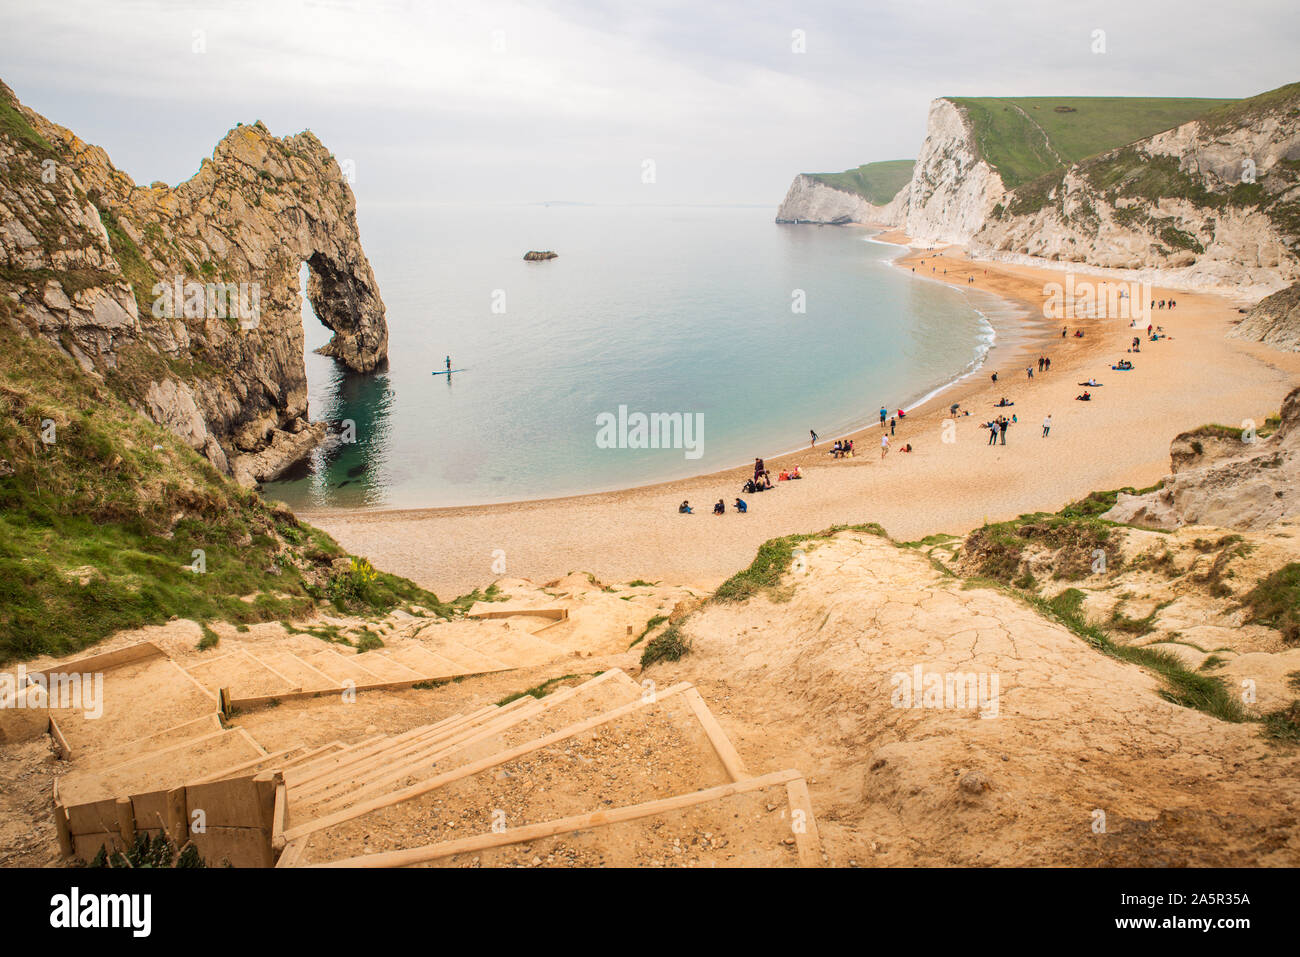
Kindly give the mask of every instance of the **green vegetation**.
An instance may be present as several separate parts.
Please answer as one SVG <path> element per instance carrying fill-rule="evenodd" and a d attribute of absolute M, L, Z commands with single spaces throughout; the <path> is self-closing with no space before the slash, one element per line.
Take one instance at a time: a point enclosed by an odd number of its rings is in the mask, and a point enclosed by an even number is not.
<path fill-rule="evenodd" d="M 681 631 L 679 623 L 674 623 L 648 643 L 643 653 L 640 664 L 644 668 L 660 661 L 677 661 L 691 651 L 691 644 Z"/>
<path fill-rule="evenodd" d="M 110 385 L 90 378 L 43 339 L 19 335 L 10 320 L 22 321 L 9 301 L 0 299 L 0 662 L 76 652 L 121 629 L 164 623 L 171 617 L 239 623 L 300 618 L 327 602 L 345 613 L 380 613 L 415 603 L 448 618 L 484 597 L 476 593 L 447 604 L 407 580 L 380 572 L 338 571 L 332 565 L 346 554 L 329 536 L 229 482 L 169 431 L 150 422 L 121 401 Z"/>
<path fill-rule="evenodd" d="M 553 687 L 560 682 L 587 676 L 574 674 L 568 674 L 552 678 L 526 690 L 508 695 L 497 702 L 497 707 L 502 707 L 514 701 L 527 695 L 540 699 L 549 694 Z M 591 676 L 598 676 L 600 671 Z"/>
<path fill-rule="evenodd" d="M 649 619 L 645 627 L 638 637 L 629 645 L 629 649 L 637 645 L 657 626 L 668 620 L 668 616 L 661 615 L 657 615 Z"/>
<path fill-rule="evenodd" d="M 56 153 L 55 147 L 34 129 L 17 107 L 17 101 L 9 87 L 0 82 L 0 135 L 5 135 L 19 141 L 25 146 L 39 153 L 48 154 Z"/>
<path fill-rule="evenodd" d="M 1126 97 L 959 97 L 951 98 L 969 117 L 980 153 L 998 172 L 1008 189 L 1033 181 L 1055 169 L 1182 124 L 1213 109 L 1238 101 L 1219 99 Z"/>
<path fill-rule="evenodd" d="M 793 562 L 795 547 L 804 542 L 826 539 L 845 531 L 858 532 L 887 537 L 883 528 L 874 522 L 868 524 L 833 526 L 815 534 L 797 534 L 769 540 L 760 547 L 755 559 L 748 568 L 732 576 L 717 589 L 711 600 L 731 602 L 747 600 L 762 590 L 774 589 Z"/>
<path fill-rule="evenodd" d="M 206 623 L 202 623 L 201 628 L 202 636 L 197 645 L 197 650 L 204 651 L 217 647 L 220 641 L 220 636 Z"/>
<path fill-rule="evenodd" d="M 873 205 L 882 206 L 890 202 L 910 181 L 915 164 L 915 160 L 895 160 L 871 163 L 838 173 L 821 173 L 805 174 L 811 179 L 831 187 L 861 196 Z"/>
<path fill-rule="evenodd" d="M 157 275 L 137 245 L 121 225 L 112 211 L 102 204 L 98 204 L 100 218 L 108 235 L 114 257 L 121 267 L 126 280 L 131 284 L 135 300 L 142 315 L 150 315 L 153 308 L 153 288 L 159 281 Z"/>
<path fill-rule="evenodd" d="M 1203 711 L 1225 721 L 1240 722 L 1248 719 L 1241 705 L 1221 679 L 1189 670 L 1176 655 L 1166 650 L 1116 643 L 1102 628 L 1087 622 L 1083 612 L 1084 593 L 1077 588 L 1070 588 L 1050 599 L 1021 592 L 1012 592 L 1033 606 L 1046 617 L 1056 620 L 1100 651 L 1114 658 L 1147 667 L 1166 682 L 1160 696 L 1178 705 Z"/>
<path fill-rule="evenodd" d="M 1300 563 L 1290 563 L 1267 576 L 1242 598 L 1242 604 L 1249 612 L 1251 621 L 1275 628 L 1280 632 L 1288 645 L 1300 645 Z"/>
<path fill-rule="evenodd" d="M 1270 712 L 1263 716 L 1264 733 L 1266 737 L 1289 744 L 1300 744 L 1300 701 L 1292 701 L 1287 707 Z"/>
<path fill-rule="evenodd" d="M 130 868 L 137 869 L 182 868 L 207 868 L 206 864 L 194 844 L 187 842 L 178 853 L 174 844 L 165 832 L 159 832 L 152 838 L 143 830 L 137 834 L 134 844 L 125 852 L 118 850 L 109 854 L 103 845 L 87 867 L 93 868 Z"/>

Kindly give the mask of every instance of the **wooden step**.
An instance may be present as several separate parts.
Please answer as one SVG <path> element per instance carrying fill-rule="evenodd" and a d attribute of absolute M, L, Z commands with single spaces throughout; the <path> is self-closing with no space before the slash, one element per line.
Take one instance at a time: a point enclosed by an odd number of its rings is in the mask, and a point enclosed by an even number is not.
<path fill-rule="evenodd" d="M 361 654 L 357 656 L 357 660 L 368 670 L 374 672 L 382 681 L 396 681 L 408 679 L 415 681 L 422 680 L 425 676 L 421 673 L 384 654 L 382 649 Z"/>
<path fill-rule="evenodd" d="M 303 657 L 303 661 L 338 683 L 351 682 L 357 685 L 378 683 L 383 680 L 355 659 L 355 655 L 348 657 L 327 649 Z"/>
<path fill-rule="evenodd" d="M 282 675 L 241 651 L 234 652 L 206 662 L 201 660 L 186 670 L 215 695 L 222 688 L 236 689 L 240 695 L 268 695 L 295 689 Z"/>

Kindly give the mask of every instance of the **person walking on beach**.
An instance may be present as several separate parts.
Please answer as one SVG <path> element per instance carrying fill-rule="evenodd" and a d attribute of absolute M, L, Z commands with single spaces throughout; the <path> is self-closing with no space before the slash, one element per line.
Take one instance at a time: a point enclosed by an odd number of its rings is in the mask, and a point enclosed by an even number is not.
<path fill-rule="evenodd" d="M 1052 424 L 1052 418 L 1051 414 L 1048 414 L 1043 421 L 1042 431 L 1042 435 L 1044 438 L 1048 437 Z"/>
<path fill-rule="evenodd" d="M 810 430 L 811 442 L 809 447 L 815 447 L 816 442 L 818 437 L 816 432 L 814 430 Z"/>
<path fill-rule="evenodd" d="M 892 416 L 889 421 L 890 436 L 893 436 L 895 433 L 896 419 Z"/>
<path fill-rule="evenodd" d="M 882 434 L 881 442 L 882 462 L 888 452 L 890 447 L 889 436 Z"/>
<path fill-rule="evenodd" d="M 1032 366 L 1026 368 L 1027 375 L 1028 379 L 1034 379 L 1034 370 Z"/>

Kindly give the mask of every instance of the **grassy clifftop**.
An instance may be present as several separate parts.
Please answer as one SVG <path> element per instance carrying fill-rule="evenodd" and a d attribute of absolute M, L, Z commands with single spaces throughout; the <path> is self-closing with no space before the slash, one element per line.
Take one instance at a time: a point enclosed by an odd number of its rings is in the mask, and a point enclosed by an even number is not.
<path fill-rule="evenodd" d="M 0 298 L 0 663 L 79 650 L 121 629 L 165 622 L 172 616 L 239 623 L 300 617 L 322 606 L 361 615 L 413 604 L 444 614 L 451 608 L 409 581 L 375 571 L 365 562 L 355 562 L 326 534 L 228 481 L 170 432 L 135 412 L 109 387 L 92 378 L 45 340 L 19 333 L 21 318 L 10 301 Z"/>
<path fill-rule="evenodd" d="M 860 195 L 873 205 L 884 206 L 911 180 L 915 160 L 893 160 L 866 164 L 840 173 L 822 173 L 806 174 L 811 179 L 836 189 Z"/>
<path fill-rule="evenodd" d="M 1215 109 L 1231 108 L 1237 101 L 1227 99 L 1126 97 L 954 97 L 949 99 L 965 112 L 971 123 L 980 153 L 998 171 L 1006 187 L 1011 188 L 1088 157 L 1124 145 L 1174 127 Z"/>

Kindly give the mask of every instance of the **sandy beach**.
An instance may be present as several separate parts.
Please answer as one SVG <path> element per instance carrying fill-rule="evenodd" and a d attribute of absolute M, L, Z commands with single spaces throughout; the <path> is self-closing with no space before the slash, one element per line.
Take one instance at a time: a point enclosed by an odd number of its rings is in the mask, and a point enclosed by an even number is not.
<path fill-rule="evenodd" d="M 840 524 L 876 522 L 901 541 L 937 532 L 963 533 L 984 523 L 1039 510 L 1054 510 L 1095 490 L 1151 485 L 1169 471 L 1169 442 L 1179 432 L 1212 422 L 1235 425 L 1276 413 L 1286 390 L 1300 377 L 1300 356 L 1224 338 L 1241 316 L 1238 303 L 1212 295 L 1155 287 L 1154 299 L 1176 298 L 1177 308 L 1151 314 L 1170 338 L 1144 343 L 1136 356 L 1126 352 L 1135 330 L 1127 319 L 1069 319 L 1062 324 L 1042 318 L 1046 284 L 1066 281 L 1062 270 L 969 260 L 960 246 L 934 251 L 911 248 L 894 263 L 922 279 L 968 285 L 1022 304 L 1034 319 L 1002 330 L 982 369 L 924 403 L 898 423 L 889 454 L 881 460 L 879 426 L 853 433 L 857 455 L 834 461 L 827 452 L 837 436 L 820 436 L 817 448 L 767 459 L 776 449 L 755 449 L 773 473 L 799 463 L 806 478 L 748 497 L 749 513 L 737 515 L 730 506 L 753 468 L 744 467 L 689 479 L 608 493 L 489 506 L 375 511 L 322 510 L 302 513 L 349 549 L 446 597 L 466 592 L 506 575 L 544 582 L 579 570 L 605 581 L 649 580 L 709 590 L 751 561 L 758 546 L 768 538 Z M 1017 415 L 1003 445 L 990 447 L 982 424 L 1000 413 Z M 897 397 L 872 395 L 871 382 L 863 380 L 864 414 L 897 406 Z M 944 422 L 954 401 L 971 413 L 957 418 L 944 442 Z M 1102 384 L 1087 403 L 1074 399 L 1091 376 Z M 1133 360 L 1132 372 L 1110 371 L 1122 357 Z M 710 507 L 725 498 L 728 514 L 714 517 Z M 1038 373 L 1036 358 L 1050 356 L 1051 371 Z M 1101 271 L 1079 271 L 1077 280 L 1105 278 Z M 684 498 L 696 509 L 690 516 L 676 513 Z M 879 240 L 905 244 L 906 236 L 879 234 Z M 1051 414 L 1051 435 L 1043 439 L 1041 424 Z M 1003 395 L 1016 404 L 1008 409 L 994 408 Z"/>

